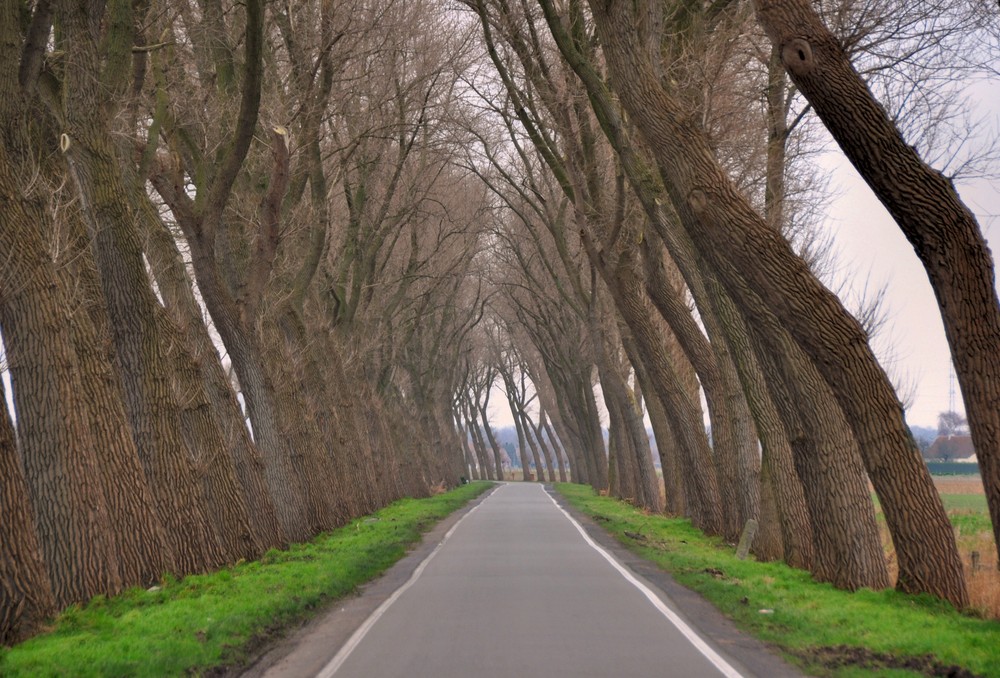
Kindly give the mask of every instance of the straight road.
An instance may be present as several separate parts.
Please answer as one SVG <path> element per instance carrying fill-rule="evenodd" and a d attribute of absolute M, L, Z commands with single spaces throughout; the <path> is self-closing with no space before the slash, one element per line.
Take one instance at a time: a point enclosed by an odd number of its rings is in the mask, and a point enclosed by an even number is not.
<path fill-rule="evenodd" d="M 317 675 L 326 678 L 453 678 L 473 676 L 477 678 L 676 676 L 695 677 L 755 675 L 744 664 L 716 649 L 710 639 L 702 638 L 677 614 L 663 593 L 634 574 L 593 541 L 538 484 L 509 484 L 502 486 L 456 524 L 441 543 L 404 584 L 382 603 L 340 648 L 328 648 L 330 656 Z M 268 675 L 296 675 L 295 662 L 287 660 Z"/>

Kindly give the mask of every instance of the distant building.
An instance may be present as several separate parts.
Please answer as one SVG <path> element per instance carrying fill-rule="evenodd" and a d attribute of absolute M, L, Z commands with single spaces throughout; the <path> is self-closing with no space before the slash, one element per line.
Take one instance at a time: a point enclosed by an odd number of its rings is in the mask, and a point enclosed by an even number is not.
<path fill-rule="evenodd" d="M 925 458 L 930 459 L 963 462 L 977 462 L 975 451 L 970 435 L 956 435 L 938 436 L 924 454 Z"/>

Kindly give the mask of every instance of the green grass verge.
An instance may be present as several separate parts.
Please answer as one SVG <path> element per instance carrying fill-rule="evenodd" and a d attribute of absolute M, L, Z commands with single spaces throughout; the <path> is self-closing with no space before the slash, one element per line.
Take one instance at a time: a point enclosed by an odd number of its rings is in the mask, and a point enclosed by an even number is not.
<path fill-rule="evenodd" d="M 97 597 L 84 606 L 73 606 L 54 619 L 50 631 L 9 649 L 0 648 L 0 676 L 157 676 L 198 675 L 214 667 L 239 664 L 247 659 L 248 652 L 279 630 L 308 617 L 316 607 L 352 592 L 357 586 L 376 577 L 402 557 L 427 529 L 493 485 L 478 481 L 443 494 L 420 500 L 403 499 L 374 514 L 284 551 L 271 550 L 259 560 L 212 573 L 175 580 L 168 577 L 157 590 L 133 589 L 111 599 Z"/>
<path fill-rule="evenodd" d="M 678 582 L 702 594 L 743 629 L 782 651 L 797 665 L 816 676 L 909 676 L 926 674 L 904 668 L 907 659 L 926 670 L 935 664 L 962 667 L 976 675 L 1000 677 L 1000 623 L 960 614 L 949 605 L 929 596 L 907 596 L 892 590 L 849 593 L 813 581 L 808 573 L 780 564 L 735 559 L 734 548 L 704 535 L 686 520 L 646 514 L 623 502 L 597 495 L 587 486 L 557 483 L 556 488 L 574 507 L 590 516 L 632 550 L 670 572 Z M 626 537 L 626 531 L 640 538 Z"/>

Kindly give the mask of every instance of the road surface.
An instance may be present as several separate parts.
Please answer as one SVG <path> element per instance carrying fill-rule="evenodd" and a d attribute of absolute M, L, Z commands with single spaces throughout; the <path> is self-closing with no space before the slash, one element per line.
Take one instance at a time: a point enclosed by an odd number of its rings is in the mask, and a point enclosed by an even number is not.
<path fill-rule="evenodd" d="M 538 484 L 506 484 L 496 490 L 452 527 L 441 543 L 362 621 L 350 622 L 352 635 L 344 642 L 345 630 L 304 639 L 300 648 L 270 667 L 265 676 L 320 676 L 324 678 L 448 678 L 471 677 L 475 678 L 677 676 L 692 677 L 764 675 L 790 674 L 788 667 L 771 657 L 737 658 L 720 650 L 713 639 L 701 636 L 656 586 L 639 577 L 590 537 Z M 726 647 L 740 656 L 741 642 L 729 639 Z"/>

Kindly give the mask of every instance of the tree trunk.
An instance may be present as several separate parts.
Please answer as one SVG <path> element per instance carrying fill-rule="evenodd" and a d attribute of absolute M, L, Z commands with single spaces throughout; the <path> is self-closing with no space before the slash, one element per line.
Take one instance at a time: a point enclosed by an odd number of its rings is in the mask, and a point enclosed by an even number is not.
<path fill-rule="evenodd" d="M 839 301 L 812 276 L 804 262 L 774 233 L 733 186 L 712 155 L 703 132 L 690 122 L 659 82 L 645 52 L 633 43 L 638 18 L 623 0 L 604 3 L 592 0 L 590 4 L 609 68 L 624 103 L 655 154 L 673 202 L 689 234 L 720 275 L 727 289 L 735 296 L 758 295 L 808 353 L 832 389 L 860 443 L 867 470 L 881 502 L 899 559 L 899 588 L 904 591 L 933 593 L 963 608 L 969 598 L 952 528 L 927 470 L 909 432 L 890 381 L 876 361 L 861 327 L 843 308 Z"/>
<path fill-rule="evenodd" d="M 723 378 L 720 362 L 714 350 L 725 338 L 719 337 L 710 343 L 697 326 L 688 307 L 666 278 L 662 252 L 651 243 L 657 242 L 646 237 L 641 245 L 646 269 L 645 283 L 646 289 L 653 304 L 670 327 L 697 373 L 704 392 L 712 429 L 712 447 L 718 462 L 720 491 L 723 499 L 724 535 L 728 541 L 735 542 L 739 540 L 743 525 L 749 519 L 758 517 L 757 498 L 758 474 L 747 468 L 746 457 L 757 457 L 755 448 L 756 436 L 750 431 L 736 429 L 736 420 L 730 404 L 732 399 L 730 389 L 738 389 L 738 384 L 728 384 Z M 710 311 L 702 306 L 698 307 L 703 319 Z"/>
<path fill-rule="evenodd" d="M 17 418 L 17 435 L 40 545 L 57 607 L 84 601 L 97 594 L 114 595 L 122 586 L 115 556 L 110 518 L 104 496 L 93 439 L 87 424 L 75 351 L 68 332 L 70 307 L 62 297 L 52 263 L 32 227 L 43 223 L 42 204 L 20 200 L 5 149 L 0 148 L 0 192 L 6 204 L 0 210 L 0 248 L 5 252 L 7 265 L 0 280 L 0 332 L 4 338 Z"/>
<path fill-rule="evenodd" d="M 482 424 L 491 448 L 493 452 L 495 466 L 498 480 L 505 480 L 502 463 L 502 456 L 501 451 L 488 420 L 488 417 L 485 406 L 480 406 L 480 413 Z"/>
<path fill-rule="evenodd" d="M 684 474 L 685 494 L 694 525 L 710 534 L 722 534 L 724 524 L 715 461 L 704 432 L 700 409 L 681 388 L 676 372 L 667 358 L 662 340 L 652 324 L 641 279 L 634 269 L 634 254 L 629 262 L 618 265 L 613 291 L 617 306 L 633 334 L 640 359 L 646 366 L 653 390 L 664 405 L 686 466 L 690 473 Z"/>
<path fill-rule="evenodd" d="M 0 541 L 3 545 L 0 555 L 0 646 L 16 644 L 39 630 L 46 619 L 56 611 L 54 598 L 49 583 L 32 517 L 29 492 L 18 453 L 13 425 L 8 412 L 3 385 L 0 380 L 0 480 L 0 514 L 4 515 L 0 523 Z"/>
<path fill-rule="evenodd" d="M 864 587 L 878 589 L 890 585 L 867 481 L 855 438 L 830 390 L 812 363 L 789 337 L 775 341 L 770 337 L 780 337 L 780 329 L 772 328 L 767 341 L 753 328 L 750 334 L 758 360 L 769 378 L 767 382 L 791 441 L 796 472 L 801 481 L 813 528 L 813 572 L 819 580 L 832 582 L 837 587 L 853 590 Z M 744 317 L 753 313 L 757 318 L 766 315 L 758 309 L 744 310 Z"/>
<path fill-rule="evenodd" d="M 791 566 L 811 570 L 813 558 L 813 532 L 802 484 L 795 470 L 792 448 L 780 415 L 768 391 L 767 380 L 752 349 L 746 326 L 721 287 L 717 283 L 710 286 L 713 296 L 712 307 L 726 333 L 748 404 L 752 412 L 762 448 L 762 464 L 770 475 L 784 551 L 783 560 Z"/>
<path fill-rule="evenodd" d="M 82 396 L 80 403 L 85 412 L 94 441 L 99 473 L 113 528 L 114 548 L 123 586 L 147 586 L 159 581 L 164 571 L 173 571 L 173 555 L 156 508 L 155 496 L 147 481 L 129 425 L 124 403 L 120 375 L 112 363 L 114 353 L 109 336 L 108 321 L 91 255 L 81 232 L 75 240 L 73 258 L 77 263 L 75 277 L 71 279 L 68 266 L 59 272 L 66 295 L 76 287 L 84 289 L 79 303 L 88 313 L 73 313 L 68 321 L 80 370 Z"/>
<path fill-rule="evenodd" d="M 1000 302 L 997 297 L 993 259 L 975 217 L 959 197 L 952 182 L 923 162 L 913 146 L 909 146 L 853 67 L 845 51 L 807 1 L 798 0 L 758 0 L 754 3 L 759 21 L 778 50 L 784 67 L 849 159 L 899 225 L 924 266 L 938 302 L 959 381 L 989 505 L 995 540 L 1000 549 L 1000 403 Z M 935 582 L 938 575 L 913 562 L 911 536 L 893 534 L 902 549 L 899 588 L 908 591 L 928 590 L 963 605 L 964 597 L 949 594 L 949 585 Z M 954 559 L 936 548 L 931 558 L 938 569 L 948 570 L 955 579 L 960 573 Z M 945 527 L 935 512 L 925 512 L 937 531 Z"/>
<path fill-rule="evenodd" d="M 549 437 L 549 444 L 556 461 L 559 482 L 563 483 L 567 482 L 567 475 L 565 465 L 565 453 L 563 449 L 562 441 L 558 438 L 546 419 L 545 410 L 540 408 L 539 418 L 538 435 L 539 440 L 542 440 L 543 433 Z"/>
<path fill-rule="evenodd" d="M 160 219 L 144 188 L 134 176 L 127 174 L 133 208 L 138 216 L 151 270 L 168 312 L 181 335 L 186 349 L 200 369 L 205 391 L 244 496 L 253 530 L 264 548 L 284 546 L 287 541 L 277 517 L 274 503 L 268 489 L 260 453 L 251 437 L 232 385 L 220 361 L 218 353 L 202 318 L 202 308 L 195 299 L 188 274 L 174 238 Z"/>

